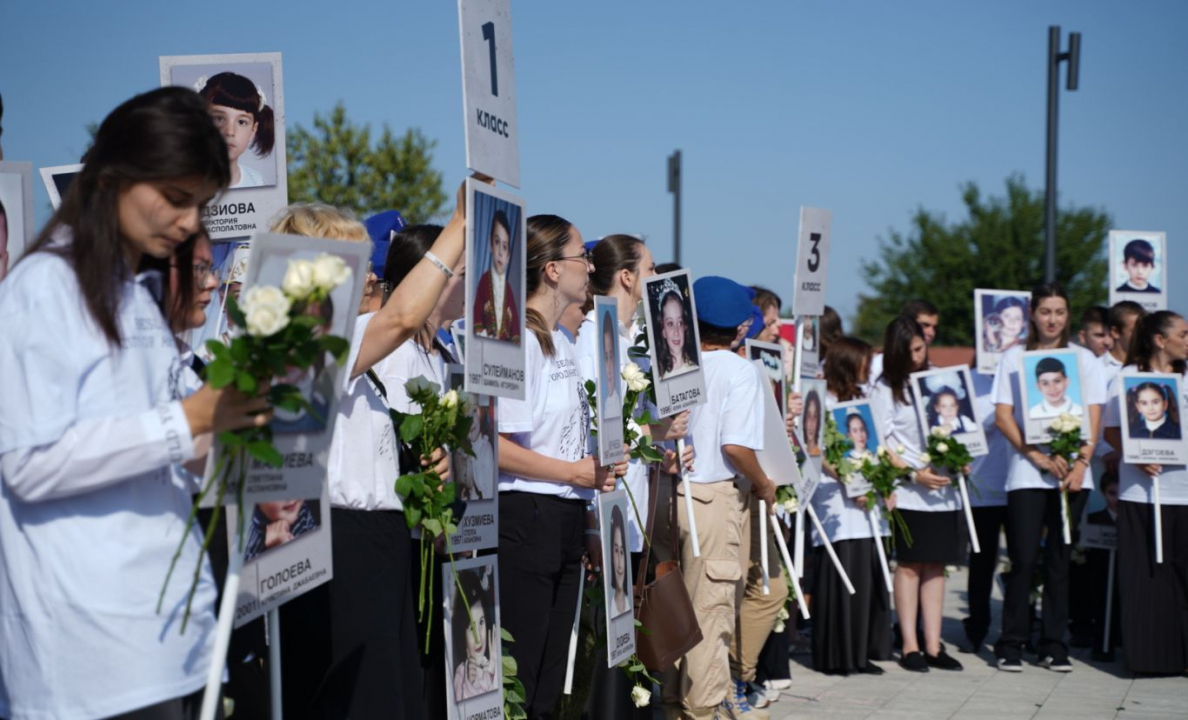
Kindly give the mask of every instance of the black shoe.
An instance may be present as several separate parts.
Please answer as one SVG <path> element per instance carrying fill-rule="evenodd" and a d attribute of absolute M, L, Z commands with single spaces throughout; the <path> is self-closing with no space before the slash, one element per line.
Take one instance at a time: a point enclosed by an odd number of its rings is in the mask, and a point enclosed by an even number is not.
<path fill-rule="evenodd" d="M 1023 669 L 1021 660 L 1017 658 L 1010 658 L 1000 657 L 997 661 L 997 666 L 999 670 L 1008 672 L 1021 673 Z"/>
<path fill-rule="evenodd" d="M 914 672 L 929 672 L 928 664 L 923 653 L 919 651 L 915 651 L 902 656 L 898 663 L 903 669 Z"/>
<path fill-rule="evenodd" d="M 954 658 L 948 655 L 942 643 L 940 650 L 936 656 L 925 655 L 925 659 L 928 666 L 939 669 L 946 670 L 954 670 L 956 671 L 963 670 L 962 664 Z"/>
<path fill-rule="evenodd" d="M 885 670 L 872 662 L 868 661 L 865 666 L 856 671 L 860 674 L 872 675 L 876 676 L 885 674 Z"/>
<path fill-rule="evenodd" d="M 1055 672 L 1067 673 L 1072 672 L 1073 668 L 1067 654 L 1060 653 L 1055 655 L 1047 655 L 1039 662 L 1040 666 Z"/>

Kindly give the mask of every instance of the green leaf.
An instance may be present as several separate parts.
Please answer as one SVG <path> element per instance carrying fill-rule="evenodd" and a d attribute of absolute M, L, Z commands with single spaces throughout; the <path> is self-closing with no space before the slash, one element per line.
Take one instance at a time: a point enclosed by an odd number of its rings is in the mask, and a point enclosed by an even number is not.
<path fill-rule="evenodd" d="M 258 389 L 258 382 L 250 373 L 243 371 L 239 371 L 236 375 L 236 387 L 243 393 L 249 395 L 254 395 Z"/>
<path fill-rule="evenodd" d="M 218 358 L 206 366 L 206 373 L 207 381 L 212 388 L 219 389 L 223 388 L 231 384 L 235 380 L 236 372 L 234 367 L 230 360 L 225 358 Z"/>
<path fill-rule="evenodd" d="M 401 422 L 400 433 L 402 440 L 407 443 L 410 443 L 420 435 L 424 425 L 422 415 L 406 415 Z"/>
<path fill-rule="evenodd" d="M 422 512 L 420 508 L 414 505 L 410 506 L 406 506 L 405 511 L 406 519 L 410 527 L 415 527 L 421 523 L 422 517 Z"/>
<path fill-rule="evenodd" d="M 234 293 L 228 293 L 226 297 L 225 308 L 226 313 L 237 328 L 247 328 L 246 318 L 239 306 L 237 299 Z"/>
<path fill-rule="evenodd" d="M 337 336 L 325 336 L 319 339 L 320 346 L 323 351 L 330 354 L 334 357 L 337 364 L 342 365 L 348 359 L 350 347 L 349 341 L 344 338 Z"/>

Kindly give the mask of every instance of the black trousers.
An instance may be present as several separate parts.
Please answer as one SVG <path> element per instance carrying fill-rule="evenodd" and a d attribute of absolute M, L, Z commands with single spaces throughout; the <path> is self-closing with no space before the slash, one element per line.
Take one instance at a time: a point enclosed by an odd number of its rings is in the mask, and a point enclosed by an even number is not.
<path fill-rule="evenodd" d="M 965 622 L 967 635 L 974 637 L 984 637 L 990 628 L 991 618 L 990 602 L 995 571 L 997 567 L 1000 532 L 1004 524 L 1007 511 L 1007 506 L 972 507 L 977 535 L 981 552 L 968 554 L 969 566 L 967 590 L 969 614 Z"/>
<path fill-rule="evenodd" d="M 108 720 L 197 720 L 200 716 L 203 693 L 203 689 L 194 693 L 116 716 Z M 222 720 L 223 716 L 221 698 L 216 713 L 216 718 Z"/>
<path fill-rule="evenodd" d="M 1188 665 L 1188 505 L 1162 505 L 1163 563 L 1155 563 L 1154 530 L 1154 505 L 1122 501 L 1118 504 L 1118 575 L 1121 603 L 1121 627 L 1127 667 L 1133 671 L 1162 674 L 1180 674 Z"/>
<path fill-rule="evenodd" d="M 1030 590 L 1043 539 L 1043 577 L 1041 638 L 1037 646 L 1039 655 L 1067 655 L 1067 648 L 1064 638 L 1068 623 L 1069 591 L 1069 564 L 1073 545 L 1063 543 L 1060 491 L 1045 489 L 1025 489 L 1008 492 L 1006 520 L 1007 547 L 1012 569 L 1006 583 L 1001 635 L 996 647 L 996 655 L 1010 659 L 1018 659 L 1030 635 L 1031 615 Z M 1069 492 L 1071 531 L 1075 537 L 1081 513 L 1089 492 Z M 1042 538 L 1046 527 L 1047 537 Z"/>
<path fill-rule="evenodd" d="M 525 492 L 503 492 L 499 500 L 499 584 L 502 625 L 515 638 L 509 649 L 517 662 L 519 679 L 523 682 L 526 696 L 525 709 L 530 720 L 552 717 L 563 687 L 566 672 L 569 640 L 577 605 L 584 547 L 585 505 L 583 501 Z"/>

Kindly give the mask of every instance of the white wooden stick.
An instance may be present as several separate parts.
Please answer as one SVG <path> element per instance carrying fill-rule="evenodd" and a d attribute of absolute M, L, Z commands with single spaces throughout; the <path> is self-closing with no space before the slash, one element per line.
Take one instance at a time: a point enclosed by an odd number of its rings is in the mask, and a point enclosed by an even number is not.
<path fill-rule="evenodd" d="M 1162 530 L 1160 477 L 1157 475 L 1152 477 L 1152 482 L 1154 506 L 1155 563 L 1163 564 L 1163 553 Z"/>
<path fill-rule="evenodd" d="M 770 595 L 770 582 L 768 566 L 769 556 L 767 537 L 767 521 L 768 515 L 765 500 L 758 500 L 759 517 L 760 549 L 760 558 L 762 578 L 762 595 Z"/>
<path fill-rule="evenodd" d="M 970 503 L 966 477 L 962 474 L 958 474 L 958 481 L 959 489 L 969 533 L 973 553 L 980 553 L 980 546 Z"/>
<path fill-rule="evenodd" d="M 564 695 L 571 695 L 572 691 L 573 678 L 580 626 L 580 619 L 584 590 L 586 570 L 583 565 L 580 576 L 578 598 L 568 650 L 567 667 L 564 688 Z"/>
<path fill-rule="evenodd" d="M 1114 590 L 1116 553 L 1116 549 L 1109 549 L 1109 563 L 1107 585 L 1107 593 L 1105 609 L 1104 630 L 1104 634 L 1102 652 L 1107 653 L 1111 650 L 1110 635 L 1111 631 L 1112 605 Z"/>
<path fill-rule="evenodd" d="M 244 553 L 241 541 L 241 534 L 238 530 L 229 547 L 229 562 L 224 586 L 222 599 L 218 614 L 214 647 L 203 698 L 200 720 L 214 720 L 221 701 L 222 678 L 225 667 L 231 633 L 233 626 Z"/>
<path fill-rule="evenodd" d="M 794 532 L 794 545 L 795 559 L 800 572 L 799 577 L 803 578 L 804 568 L 804 543 L 805 539 L 804 514 L 801 509 L 807 503 L 799 503 L 797 511 L 795 515 Z"/>
<path fill-rule="evenodd" d="M 690 486 L 691 484 L 685 477 L 686 472 L 679 458 L 685 457 L 685 440 L 682 438 L 677 440 L 678 450 L 678 469 L 684 489 L 686 512 L 687 510 L 689 532 L 691 540 L 693 555 L 695 557 L 700 557 L 700 549 L 697 532 L 692 495 Z"/>
<path fill-rule="evenodd" d="M 803 578 L 805 569 L 804 556 L 804 542 L 805 538 L 804 515 L 800 508 L 806 504 L 803 499 L 798 498 L 799 504 L 795 519 L 793 543 L 796 563 L 799 573 L 798 578 Z M 796 339 L 793 372 L 793 390 L 797 393 L 801 393 L 802 383 L 802 367 L 803 355 L 802 351 L 806 324 L 805 316 L 798 316 L 796 330 Z"/>
<path fill-rule="evenodd" d="M 271 708 L 270 710 L 271 720 L 283 720 L 282 680 L 281 675 L 281 635 L 279 615 L 279 608 L 268 611 L 269 660 Z"/>
<path fill-rule="evenodd" d="M 780 523 L 776 522 L 771 523 L 772 531 L 775 536 L 778 547 L 785 566 L 785 570 L 792 583 L 801 616 L 805 619 L 810 619 L 810 614 L 804 599 L 795 566 L 792 562 L 786 543 L 781 530 Z"/>
<path fill-rule="evenodd" d="M 818 533 L 821 537 L 826 551 L 840 576 L 850 595 L 856 594 L 856 590 L 836 554 L 813 507 L 810 503 L 807 507 L 808 515 Z"/>
<path fill-rule="evenodd" d="M 876 502 L 868 511 L 868 517 L 870 524 L 873 538 L 886 586 L 888 592 L 893 594 L 893 583 L 888 561 L 880 530 L 879 519 L 881 513 Z"/>
<path fill-rule="evenodd" d="M 1071 529 L 1070 512 L 1067 493 L 1065 490 L 1060 490 L 1063 539 L 1064 544 L 1071 545 Z"/>

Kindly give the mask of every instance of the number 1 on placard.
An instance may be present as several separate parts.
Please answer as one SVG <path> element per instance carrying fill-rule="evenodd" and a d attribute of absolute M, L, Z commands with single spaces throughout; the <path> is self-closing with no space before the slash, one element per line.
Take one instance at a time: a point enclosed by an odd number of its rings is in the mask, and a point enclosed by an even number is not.
<path fill-rule="evenodd" d="M 498 97 L 497 69 L 496 64 L 496 54 L 495 27 L 493 22 L 488 22 L 481 25 L 482 35 L 484 40 L 488 41 L 489 47 L 489 59 L 491 79 L 491 91 L 492 95 Z"/>
<path fill-rule="evenodd" d="M 818 248 L 821 237 L 821 233 L 810 233 L 810 240 L 811 244 L 810 257 L 807 263 L 808 271 L 816 273 L 819 267 L 820 255 Z"/>

